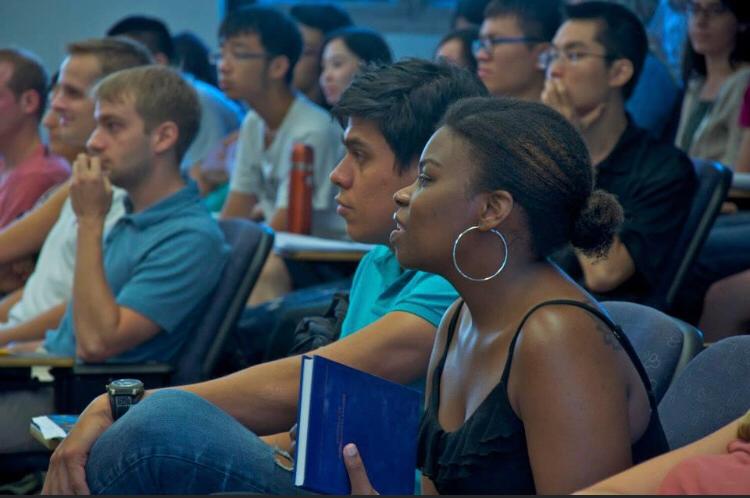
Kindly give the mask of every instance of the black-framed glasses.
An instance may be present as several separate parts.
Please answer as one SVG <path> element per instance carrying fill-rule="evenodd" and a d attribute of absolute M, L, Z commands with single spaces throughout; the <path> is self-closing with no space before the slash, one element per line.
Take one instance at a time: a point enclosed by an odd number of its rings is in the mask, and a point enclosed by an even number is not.
<path fill-rule="evenodd" d="M 236 50 L 230 50 L 226 52 L 216 52 L 211 54 L 210 59 L 211 63 L 217 65 L 223 60 L 228 60 L 241 62 L 255 59 L 268 58 L 270 54 L 264 53 L 245 52 Z"/>
<path fill-rule="evenodd" d="M 727 12 L 728 8 L 721 2 L 712 3 L 704 7 L 699 3 L 693 0 L 689 0 L 686 5 L 686 10 L 689 15 L 694 17 L 702 14 L 710 18 L 721 15 Z"/>
<path fill-rule="evenodd" d="M 473 54 L 483 50 L 488 53 L 491 53 L 493 49 L 496 45 L 507 44 L 532 43 L 541 43 L 546 41 L 539 38 L 522 36 L 524 37 L 481 37 L 478 39 L 473 41 L 472 48 Z"/>
<path fill-rule="evenodd" d="M 609 54 L 600 54 L 578 49 L 558 49 L 557 47 L 551 46 L 542 52 L 538 58 L 538 65 L 541 69 L 546 70 L 555 62 L 559 60 L 570 63 L 574 65 L 587 57 L 597 57 L 606 60 L 613 60 L 615 57 Z"/>

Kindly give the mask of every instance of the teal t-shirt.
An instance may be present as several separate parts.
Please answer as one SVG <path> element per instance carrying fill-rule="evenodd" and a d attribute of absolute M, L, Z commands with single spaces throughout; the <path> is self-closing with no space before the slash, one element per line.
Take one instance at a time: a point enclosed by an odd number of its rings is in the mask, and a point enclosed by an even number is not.
<path fill-rule="evenodd" d="M 375 246 L 361 261 L 355 274 L 351 288 L 349 306 L 342 327 L 341 338 L 366 327 L 390 312 L 399 311 L 411 313 L 420 317 L 437 327 L 447 308 L 458 298 L 458 294 L 451 284 L 442 277 L 429 273 L 401 268 L 392 250 L 385 246 Z"/>

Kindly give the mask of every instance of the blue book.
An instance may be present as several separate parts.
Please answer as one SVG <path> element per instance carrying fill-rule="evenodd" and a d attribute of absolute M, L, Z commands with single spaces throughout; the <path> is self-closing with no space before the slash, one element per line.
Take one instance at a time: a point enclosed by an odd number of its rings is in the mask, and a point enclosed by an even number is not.
<path fill-rule="evenodd" d="M 356 443 L 373 487 L 383 495 L 414 493 L 418 426 L 420 417 L 420 393 L 415 390 L 354 369 L 319 356 L 304 356 L 302 360 L 295 466 L 293 476 L 295 485 L 317 493 L 344 495 L 350 494 L 350 485 L 342 454 L 343 447 L 349 443 Z"/>

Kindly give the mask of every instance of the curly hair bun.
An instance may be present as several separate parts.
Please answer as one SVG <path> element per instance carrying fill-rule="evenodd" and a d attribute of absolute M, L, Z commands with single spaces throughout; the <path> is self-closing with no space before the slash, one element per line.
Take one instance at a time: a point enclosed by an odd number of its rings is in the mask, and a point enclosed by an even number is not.
<path fill-rule="evenodd" d="M 616 197 L 609 193 L 599 189 L 592 193 L 574 224 L 571 240 L 572 245 L 588 256 L 600 257 L 607 253 L 612 244 L 615 235 L 624 219 L 623 210 Z"/>

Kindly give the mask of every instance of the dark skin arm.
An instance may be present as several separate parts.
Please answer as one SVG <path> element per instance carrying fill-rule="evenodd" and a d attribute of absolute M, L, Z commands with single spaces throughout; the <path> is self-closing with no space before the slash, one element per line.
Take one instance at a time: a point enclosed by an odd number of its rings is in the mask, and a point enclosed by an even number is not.
<path fill-rule="evenodd" d="M 516 345 L 509 383 L 511 403 L 524 424 L 530 460 L 537 492 L 541 494 L 567 494 L 631 466 L 631 436 L 629 416 L 628 374 L 624 373 L 623 352 L 610 333 L 585 311 L 572 307 L 552 306 L 538 310 L 527 321 Z"/>
<path fill-rule="evenodd" d="M 631 372 L 622 370 L 632 367 L 609 332 L 583 310 L 554 307 L 540 309 L 527 321 L 516 345 L 509 383 L 509 394 L 512 406 L 524 424 L 534 481 L 538 493 L 562 494 L 571 492 L 632 465 L 629 390 Z M 345 448 L 344 455 L 354 494 L 376 494 L 367 477 L 365 467 L 358 454 L 349 455 Z M 436 341 L 433 362 L 442 356 L 444 340 L 442 329 Z M 424 491 L 428 493 L 435 492 L 434 484 L 423 476 Z"/>

